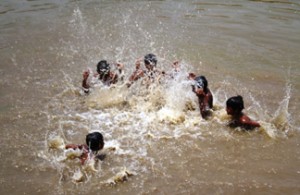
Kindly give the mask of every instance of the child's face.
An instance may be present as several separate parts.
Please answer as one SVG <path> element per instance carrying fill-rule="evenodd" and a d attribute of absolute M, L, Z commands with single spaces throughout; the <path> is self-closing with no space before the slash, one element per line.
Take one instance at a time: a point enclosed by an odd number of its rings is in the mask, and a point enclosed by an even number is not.
<path fill-rule="evenodd" d="M 204 94 L 203 88 L 195 87 L 195 90 L 196 94 L 201 95 L 205 95 L 205 92 Z"/>
<path fill-rule="evenodd" d="M 226 109 L 227 114 L 229 115 L 233 115 L 234 114 L 234 110 L 230 107 L 227 106 Z"/>
<path fill-rule="evenodd" d="M 153 66 L 150 64 L 145 64 L 145 65 L 148 71 L 149 69 L 149 71 L 153 70 Z"/>

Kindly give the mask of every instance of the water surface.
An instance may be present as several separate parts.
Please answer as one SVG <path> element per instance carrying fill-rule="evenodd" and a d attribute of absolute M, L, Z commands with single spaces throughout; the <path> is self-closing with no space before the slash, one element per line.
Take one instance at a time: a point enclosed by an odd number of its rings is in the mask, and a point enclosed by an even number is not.
<path fill-rule="evenodd" d="M 115 0 L 89 1 L 27 1 L 5 0 L 0 3 L 0 46 L 1 51 L 0 80 L 1 178 L 1 194 L 175 194 L 299 194 L 300 174 L 299 136 L 300 58 L 300 3 L 294 0 L 210 1 L 121 1 Z M 180 60 L 181 70 L 176 79 L 168 81 L 164 84 L 147 89 L 138 83 L 129 89 L 120 85 L 113 89 L 99 88 L 88 96 L 81 96 L 80 91 L 82 72 L 88 68 L 95 70 L 96 63 L 103 58 L 111 62 L 124 62 L 127 79 L 134 68 L 135 60 L 150 52 L 157 54 L 159 62 L 158 66 L 167 72 L 171 71 L 171 62 Z M 84 143 L 85 135 L 92 130 L 101 130 L 105 139 L 106 160 L 95 163 L 97 173 L 86 170 L 76 161 L 62 161 L 64 151 L 48 148 L 54 140 L 62 140 L 66 143 Z M 226 99 L 237 94 L 244 96 L 247 115 L 263 124 L 263 128 L 248 133 L 226 127 L 227 119 L 224 108 Z M 195 95 L 191 92 L 190 85 L 186 78 L 188 72 L 205 75 L 214 96 L 216 110 L 213 118 L 207 121 L 201 119 Z M 127 181 L 112 185 L 107 183 L 125 169 L 134 174 Z M 83 181 L 78 183 L 73 178 L 78 173 L 83 173 Z M 191 103 L 195 110 L 186 110 L 186 103 Z"/>

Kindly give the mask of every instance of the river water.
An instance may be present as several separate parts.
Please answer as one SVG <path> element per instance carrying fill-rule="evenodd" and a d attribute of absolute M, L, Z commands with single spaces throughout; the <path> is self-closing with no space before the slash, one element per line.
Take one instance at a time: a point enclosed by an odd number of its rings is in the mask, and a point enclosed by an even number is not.
<path fill-rule="evenodd" d="M 300 85 L 300 4 L 298 0 L 214 0 L 185 1 L 171 0 L 151 1 L 123 0 L 88 0 L 84 1 L 64 0 L 2 0 L 0 4 L 0 44 L 1 48 L 0 83 L 1 179 L 0 194 L 287 194 L 300 194 L 299 107 Z M 147 88 L 138 82 L 129 89 L 120 83 L 113 88 L 98 87 L 88 96 L 81 94 L 82 72 L 87 69 L 94 70 L 98 60 L 105 59 L 111 62 L 119 61 L 125 64 L 125 79 L 133 72 L 135 60 L 149 53 L 155 53 L 158 57 L 158 67 L 170 73 L 172 61 L 179 60 L 181 70 L 175 78 Z M 104 153 L 107 157 L 102 161 L 93 162 L 89 167 L 84 167 L 76 160 L 65 159 L 65 153 L 60 147 L 67 143 L 84 143 L 86 133 L 96 129 L 103 133 L 105 141 Z M 263 124 L 261 128 L 248 132 L 227 127 L 228 118 L 224 109 L 227 98 L 238 94 L 244 97 L 246 114 Z M 186 78 L 188 72 L 194 72 L 198 75 L 205 75 L 214 97 L 215 112 L 212 118 L 206 121 L 201 119 L 196 99 Z"/>

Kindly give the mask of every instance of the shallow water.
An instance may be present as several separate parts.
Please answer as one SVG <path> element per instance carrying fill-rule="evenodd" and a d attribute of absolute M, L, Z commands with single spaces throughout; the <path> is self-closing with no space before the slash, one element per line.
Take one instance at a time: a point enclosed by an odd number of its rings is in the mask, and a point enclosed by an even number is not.
<path fill-rule="evenodd" d="M 1 177 L 1 194 L 143 194 L 299 194 L 300 188 L 299 128 L 300 66 L 300 5 L 298 1 L 263 0 L 259 1 L 117 1 L 21 1 L 11 0 L 0 2 L 0 40 L 1 46 L 0 83 Z M 125 76 L 129 77 L 134 68 L 135 60 L 150 52 L 158 56 L 158 66 L 167 72 L 171 72 L 171 62 L 180 60 L 181 72 L 172 80 L 146 88 L 138 82 L 128 89 L 120 84 L 113 88 L 97 88 L 88 96 L 80 95 L 82 72 L 88 68 L 95 71 L 95 64 L 103 58 L 111 62 L 120 61 L 125 64 Z M 84 168 L 75 160 L 64 160 L 64 152 L 57 147 L 67 143 L 84 143 L 85 135 L 92 130 L 99 130 L 104 134 L 106 158 Z M 244 97 L 246 112 L 252 118 L 259 121 L 263 127 L 251 132 L 228 128 L 226 124 L 228 120 L 224 108 L 226 98 L 238 94 Z M 205 75 L 214 96 L 215 111 L 213 117 L 207 121 L 201 119 L 196 99 L 186 78 L 188 71 Z M 196 110 L 186 110 L 186 104 L 190 104 Z M 128 178 L 124 183 L 121 178 Z"/>

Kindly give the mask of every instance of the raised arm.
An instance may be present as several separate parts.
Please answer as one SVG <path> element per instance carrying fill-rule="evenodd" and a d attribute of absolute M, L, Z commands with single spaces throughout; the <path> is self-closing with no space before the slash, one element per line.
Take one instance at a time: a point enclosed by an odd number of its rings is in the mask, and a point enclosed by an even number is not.
<path fill-rule="evenodd" d="M 71 149 L 75 150 L 78 149 L 82 150 L 82 153 L 80 157 L 77 157 L 80 159 L 82 166 L 85 163 L 88 158 L 89 150 L 87 145 L 83 144 L 78 144 L 80 145 L 74 144 L 68 144 L 64 147 L 67 149 Z"/>
<path fill-rule="evenodd" d="M 124 64 L 119 62 L 117 62 L 116 65 L 119 76 L 119 78 L 122 82 L 124 79 Z"/>
<path fill-rule="evenodd" d="M 144 72 L 141 68 L 141 60 L 143 59 L 139 58 L 141 59 L 137 59 L 135 64 L 136 68 L 134 72 L 133 72 L 129 78 L 129 83 L 127 85 L 129 88 L 133 82 L 138 80 L 139 79 L 144 76 Z"/>
<path fill-rule="evenodd" d="M 172 66 L 175 72 L 179 72 L 180 70 L 179 61 L 177 60 L 178 61 L 173 62 Z"/>
<path fill-rule="evenodd" d="M 89 71 L 84 71 L 83 76 L 82 87 L 84 88 L 84 92 L 87 93 L 89 92 L 90 85 L 89 85 L 87 80 L 88 80 L 89 75 Z"/>

